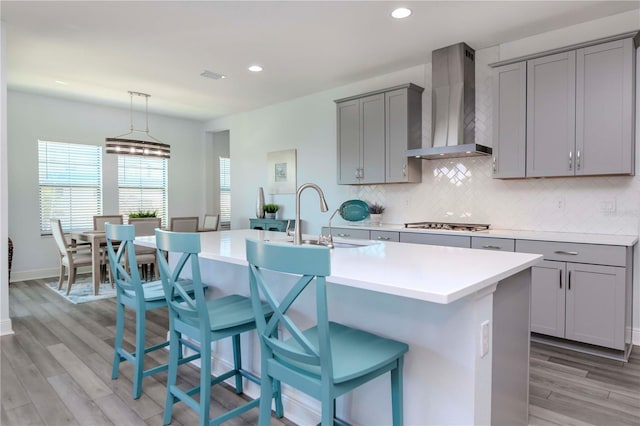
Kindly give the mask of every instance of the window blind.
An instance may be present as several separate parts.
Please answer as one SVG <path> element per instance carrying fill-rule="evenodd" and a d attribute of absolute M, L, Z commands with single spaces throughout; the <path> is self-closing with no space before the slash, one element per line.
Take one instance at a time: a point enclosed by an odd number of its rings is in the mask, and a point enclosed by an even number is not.
<path fill-rule="evenodd" d="M 118 155 L 118 162 L 119 213 L 125 215 L 140 211 L 156 211 L 158 217 L 162 218 L 162 226 L 167 226 L 167 160 L 159 158 Z"/>
<path fill-rule="evenodd" d="M 65 232 L 72 230 L 93 229 L 93 216 L 102 214 L 102 189 L 101 185 L 102 165 L 102 151 L 101 146 L 38 140 L 40 222 L 40 229 L 41 235 L 51 235 L 50 219 L 54 218 L 59 219 Z"/>
<path fill-rule="evenodd" d="M 230 162 L 230 158 L 220 157 L 219 156 L 220 179 L 220 223 L 221 229 L 229 229 L 231 218 L 231 185 Z"/>

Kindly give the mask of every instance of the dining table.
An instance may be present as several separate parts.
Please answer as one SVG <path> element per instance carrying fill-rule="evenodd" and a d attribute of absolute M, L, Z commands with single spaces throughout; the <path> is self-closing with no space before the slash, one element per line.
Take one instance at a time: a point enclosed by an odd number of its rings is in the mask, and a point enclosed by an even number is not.
<path fill-rule="evenodd" d="M 74 246 L 78 244 L 78 242 L 86 243 L 90 243 L 92 255 L 92 274 L 93 294 L 97 296 L 99 293 L 100 281 L 101 273 L 100 275 L 101 257 L 101 246 L 106 243 L 106 235 L 104 231 L 88 230 L 83 231 L 72 231 L 70 235 L 71 244 Z"/>

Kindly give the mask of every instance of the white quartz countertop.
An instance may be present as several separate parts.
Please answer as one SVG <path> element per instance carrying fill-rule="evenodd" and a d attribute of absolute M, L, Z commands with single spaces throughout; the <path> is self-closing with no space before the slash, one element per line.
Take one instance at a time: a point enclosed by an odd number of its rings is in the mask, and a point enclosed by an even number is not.
<path fill-rule="evenodd" d="M 404 225 L 390 224 L 372 225 L 364 222 L 360 224 L 349 223 L 345 224 L 335 224 L 334 228 L 340 228 L 363 229 L 377 231 L 388 231 L 456 235 L 478 237 L 484 237 L 517 239 L 562 242 L 567 242 L 593 244 L 624 246 L 633 246 L 638 240 L 638 235 L 632 235 L 560 232 L 521 230 L 497 229 L 490 229 L 486 231 L 476 231 L 472 232 L 466 231 L 438 230 L 409 228 L 405 228 Z"/>
<path fill-rule="evenodd" d="M 354 248 L 334 248 L 331 253 L 332 275 L 327 279 L 331 283 L 442 304 L 448 304 L 492 286 L 499 281 L 535 265 L 543 259 L 541 255 L 425 245 L 387 242 L 360 241 L 365 245 Z M 241 265 L 246 265 L 245 238 L 285 242 L 287 238 L 284 233 L 258 230 L 233 230 L 201 233 L 201 258 Z M 136 244 L 155 248 L 155 237 L 136 237 Z M 358 240 L 343 240 L 352 243 Z"/>

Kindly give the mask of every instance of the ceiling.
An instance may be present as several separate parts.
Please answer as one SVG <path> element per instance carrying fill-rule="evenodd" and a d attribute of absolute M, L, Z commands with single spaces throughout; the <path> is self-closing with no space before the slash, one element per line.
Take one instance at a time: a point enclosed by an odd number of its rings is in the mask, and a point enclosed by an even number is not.
<path fill-rule="evenodd" d="M 432 50 L 462 41 L 478 49 L 638 8 L 640 1 L 522 1 L 500 2 L 470 1 L 424 1 L 418 2 L 366 1 L 130 1 L 126 2 L 76 1 L 2 1 L 0 11 L 7 33 L 7 83 L 9 88 L 117 106 L 129 107 L 129 90 L 151 94 L 149 109 L 153 112 L 204 120 L 250 110 L 428 62 Z M 400 5 L 411 7 L 413 14 L 407 19 L 397 20 L 390 17 L 391 10 Z M 223 74 L 228 78 L 217 80 L 200 77 L 204 69 Z M 252 73 L 246 69 L 255 62 L 265 68 L 261 73 Z"/>

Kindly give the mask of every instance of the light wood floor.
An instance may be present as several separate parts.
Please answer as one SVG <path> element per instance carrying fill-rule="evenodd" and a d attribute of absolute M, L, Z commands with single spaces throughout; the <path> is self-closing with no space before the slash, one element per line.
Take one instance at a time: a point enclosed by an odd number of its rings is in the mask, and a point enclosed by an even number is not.
<path fill-rule="evenodd" d="M 132 371 L 129 363 L 121 363 L 119 380 L 111 380 L 115 313 L 114 298 L 77 305 L 70 304 L 43 286 L 50 279 L 13 283 L 10 287 L 10 310 L 15 334 L 0 338 L 1 425 L 154 425 L 162 424 L 166 375 L 162 373 L 144 379 L 143 394 L 139 400 L 131 399 Z M 531 352 L 530 425 L 640 425 L 640 348 L 636 347 L 629 363 L 617 362 L 534 344 Z M 165 309 L 147 313 L 148 344 L 157 343 L 165 337 L 168 323 Z M 212 396 L 212 414 L 218 413 L 244 401 L 229 388 L 216 386 Z M 174 410 L 174 426 L 198 424 L 194 411 L 179 403 Z M 257 424 L 257 408 L 224 425 L 244 426 Z M 196 385 L 199 371 L 189 365 L 180 369 L 180 381 Z M 131 345 L 134 334 L 132 315 L 128 312 L 126 340 Z M 149 365 L 167 359 L 164 350 L 152 355 Z M 272 418 L 272 425 L 294 425 L 285 419 L 279 420 Z"/>

